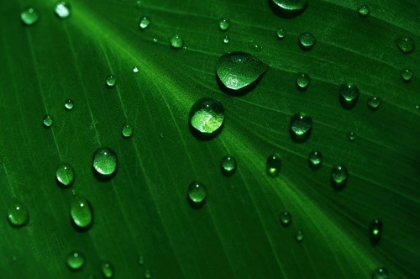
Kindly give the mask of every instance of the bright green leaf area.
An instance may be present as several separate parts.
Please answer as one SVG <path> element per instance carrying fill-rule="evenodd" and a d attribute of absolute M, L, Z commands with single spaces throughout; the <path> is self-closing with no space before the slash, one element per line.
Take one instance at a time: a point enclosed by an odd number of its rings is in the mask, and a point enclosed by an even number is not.
<path fill-rule="evenodd" d="M 418 278 L 420 271 L 420 124 L 420 33 L 419 24 L 420 4 L 419 0 L 310 1 L 308 8 L 296 18 L 284 19 L 274 14 L 266 0 L 246 1 L 205 0 L 197 1 L 136 0 L 71 0 L 71 17 L 62 20 L 53 13 L 56 1 L 2 0 L 0 4 L 0 201 L 0 278 L 87 278 L 91 274 L 102 279 L 101 264 L 108 261 L 115 269 L 114 278 L 143 278 L 147 269 L 153 278 L 281 278 L 288 279 L 369 278 L 376 267 L 387 267 L 391 278 Z M 222 91 L 216 80 L 216 67 L 219 57 L 229 51 L 249 52 L 271 67 L 252 91 L 242 96 L 229 96 Z M 189 111 L 194 102 L 204 97 L 216 98 L 224 105 L 226 116 L 223 129 L 217 137 L 204 141 L 194 138 L 188 126 Z M 92 168 L 92 154 L 100 147 L 111 147 L 118 155 L 118 172 L 109 180 L 96 178 Z M 94 214 L 93 225 L 86 231 L 77 231 L 71 223 L 70 210 L 73 192 L 90 201 Z M 294 143 L 289 134 L 290 118 L 300 111 L 313 118 L 312 135 L 303 143 Z M 29 222 L 23 227 L 11 227 L 6 216 L 14 196 L 25 205 L 29 213 Z M 188 186 L 193 180 L 206 184 L 208 195 L 202 208 L 192 208 L 187 197 Z M 340 85 L 354 83 L 360 90 L 359 101 L 353 109 L 344 109 L 339 102 Z M 344 164 L 349 172 L 348 183 L 342 191 L 335 191 L 330 182 L 331 167 Z M 62 162 L 74 167 L 75 179 L 70 188 L 59 188 L 54 173 Z M 282 157 L 280 176 L 267 176 L 265 165 L 268 156 L 275 153 Z M 219 163 L 225 154 L 236 157 L 238 169 L 230 178 L 222 174 Z M 36 25 L 23 26 L 19 13 L 31 4 L 41 15 Z M 87 261 L 80 271 L 71 271 L 65 262 L 71 251 L 82 252 Z M 374 218 L 383 221 L 382 237 L 375 247 L 369 241 L 369 225 Z M 404 54 L 397 48 L 396 39 L 410 36 L 418 46 L 412 53 Z M 303 51 L 297 42 L 302 32 L 312 32 L 317 42 L 311 50 Z M 306 159 L 313 149 L 322 152 L 324 160 L 320 170 L 311 170 Z M 307 73 L 312 81 L 305 92 L 296 88 L 297 73 Z M 373 95 L 384 100 L 377 112 L 370 110 L 365 103 Z M 285 209 L 294 216 L 289 227 L 280 225 L 279 216 Z M 185 48 L 175 49 L 168 44 L 174 33 L 182 37 Z M 121 126 L 132 124 L 133 136 L 127 140 L 121 136 Z M 406 68 L 413 70 L 413 80 L 404 83 L 399 73 Z M 371 13 L 363 18 L 356 11 L 361 4 L 369 5 Z M 148 16 L 152 22 L 144 31 L 138 27 L 141 16 Z M 223 17 L 230 21 L 229 30 L 221 31 L 217 25 Z M 105 81 L 110 73 L 118 80 L 114 88 L 107 87 Z M 54 122 L 50 128 L 43 127 L 43 117 L 50 114 Z M 74 100 L 74 108 L 68 112 L 63 106 L 67 99 Z M 280 27 L 288 33 L 281 41 L 275 36 Z M 304 238 L 300 244 L 296 240 L 297 230 L 302 230 Z M 358 138 L 353 142 L 347 139 L 348 132 L 355 132 Z M 250 48 L 250 40 L 263 48 Z M 224 36 L 229 36 L 229 44 L 222 43 Z M 143 266 L 138 264 L 140 254 L 144 260 Z"/>

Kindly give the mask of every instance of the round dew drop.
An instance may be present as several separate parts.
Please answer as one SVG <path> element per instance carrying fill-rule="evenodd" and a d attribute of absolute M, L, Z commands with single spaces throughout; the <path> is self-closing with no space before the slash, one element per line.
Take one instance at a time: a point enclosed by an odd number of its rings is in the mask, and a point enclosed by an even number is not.
<path fill-rule="evenodd" d="M 266 170 L 267 174 L 271 177 L 276 177 L 279 175 L 281 167 L 281 159 L 280 155 L 276 154 L 269 155 L 266 161 Z"/>
<path fill-rule="evenodd" d="M 11 225 L 15 227 L 21 227 L 27 224 L 29 220 L 29 215 L 28 211 L 26 207 L 22 202 L 15 198 L 12 198 L 12 203 L 8 209 L 7 214 L 8 220 Z"/>
<path fill-rule="evenodd" d="M 279 29 L 277 29 L 276 34 L 277 38 L 280 39 L 284 39 L 286 35 L 286 33 L 285 29 L 281 28 Z"/>
<path fill-rule="evenodd" d="M 301 142 L 306 141 L 309 137 L 311 133 L 312 129 L 312 118 L 304 113 L 297 113 L 291 117 L 290 124 L 290 131 L 292 139 L 297 142 Z"/>
<path fill-rule="evenodd" d="M 79 228 L 82 229 L 86 229 L 91 226 L 91 225 L 93 221 L 93 212 L 90 204 L 88 200 L 84 199 L 85 198 L 75 196 L 71 202 L 70 215 L 74 224 Z"/>
<path fill-rule="evenodd" d="M 377 219 L 373 220 L 372 220 L 370 224 L 370 239 L 373 244 L 377 244 L 381 238 L 383 230 L 383 224 L 381 220 Z"/>
<path fill-rule="evenodd" d="M 65 109 L 69 111 L 73 109 L 74 105 L 74 104 L 73 100 L 69 99 L 68 98 L 65 102 L 64 107 L 65 105 Z"/>
<path fill-rule="evenodd" d="M 229 176 L 231 175 L 236 171 L 237 165 L 235 158 L 232 156 L 226 155 L 228 156 L 224 156 L 221 161 L 221 167 L 222 171 L 225 176 Z"/>
<path fill-rule="evenodd" d="M 175 49 L 181 49 L 184 45 L 184 40 L 178 35 L 177 34 L 173 35 L 170 39 L 170 45 Z"/>
<path fill-rule="evenodd" d="M 296 83 L 299 90 L 306 90 L 308 87 L 311 81 L 311 79 L 309 75 L 305 73 L 299 73 L 296 80 Z"/>
<path fill-rule="evenodd" d="M 283 211 L 280 215 L 280 220 L 281 224 L 285 227 L 289 226 L 292 221 L 292 217 L 291 213 L 290 213 L 287 211 Z"/>
<path fill-rule="evenodd" d="M 143 30 L 147 28 L 151 25 L 151 21 L 149 17 L 145 16 L 143 16 L 143 18 L 142 16 L 140 20 L 139 27 L 142 31 Z"/>
<path fill-rule="evenodd" d="M 133 132 L 133 127 L 129 124 L 127 124 L 123 126 L 122 129 L 121 133 L 124 138 L 130 138 L 132 136 Z"/>
<path fill-rule="evenodd" d="M 106 278 L 113 278 L 114 274 L 114 269 L 112 265 L 108 262 L 103 262 L 101 265 L 101 269 L 103 277 Z"/>
<path fill-rule="evenodd" d="M 381 267 L 380 268 L 376 268 L 372 273 L 372 279 L 388 279 L 388 272 L 387 268 Z"/>
<path fill-rule="evenodd" d="M 338 190 L 342 190 L 345 186 L 347 182 L 348 178 L 348 172 L 347 168 L 343 165 L 336 165 L 338 166 L 334 166 L 331 171 L 331 180 L 335 189 Z"/>
<path fill-rule="evenodd" d="M 382 99 L 378 97 L 371 97 L 367 100 L 367 104 L 369 108 L 369 109 L 373 110 L 377 110 L 380 106 L 382 102 Z"/>
<path fill-rule="evenodd" d="M 342 85 L 340 89 L 340 100 L 342 107 L 346 109 L 350 109 L 352 108 L 356 105 L 358 98 L 360 94 L 358 87 L 352 84 L 348 84 L 346 85 Z"/>
<path fill-rule="evenodd" d="M 225 19 L 221 19 L 219 22 L 219 26 L 220 30 L 225 31 L 229 28 L 230 24 L 229 20 Z"/>
<path fill-rule="evenodd" d="M 148 279 L 151 278 L 152 278 L 152 274 L 150 269 L 146 269 L 144 275 L 144 277 Z"/>
<path fill-rule="evenodd" d="M 302 231 L 300 230 L 296 232 L 296 237 L 295 235 L 297 242 L 301 243 L 299 242 L 302 242 L 303 238 L 303 236 L 304 236 Z"/>
<path fill-rule="evenodd" d="M 64 163 L 59 166 L 56 171 L 56 178 L 58 182 L 59 182 L 61 186 L 66 187 L 70 186 L 73 182 L 75 177 L 74 170 L 72 166 L 66 163 Z"/>
<path fill-rule="evenodd" d="M 367 17 L 369 15 L 370 11 L 369 7 L 366 5 L 363 5 L 359 6 L 357 11 L 360 16 L 363 17 Z"/>
<path fill-rule="evenodd" d="M 43 124 L 45 128 L 48 128 L 52 126 L 53 122 L 53 120 L 51 116 L 49 115 L 45 115 L 43 119 Z"/>
<path fill-rule="evenodd" d="M 281 17 L 287 18 L 291 18 L 297 16 L 303 12 L 307 8 L 309 0 L 292 0 L 294 1 L 288 0 L 270 0 L 269 2 L 270 6 L 277 15 Z"/>
<path fill-rule="evenodd" d="M 197 181 L 194 181 L 190 183 L 188 190 L 188 196 L 191 202 L 194 204 L 198 205 L 203 204 L 207 196 L 207 190 L 206 186 L 202 183 Z"/>
<path fill-rule="evenodd" d="M 114 150 L 110 148 L 106 147 L 103 147 L 98 149 L 94 152 L 93 159 L 93 167 L 94 169 L 99 175 L 104 176 L 110 176 L 114 174 L 117 169 L 117 156 Z"/>
<path fill-rule="evenodd" d="M 305 50 L 309 50 L 312 49 L 316 42 L 316 38 L 315 37 L 312 33 L 308 32 L 303 32 L 299 37 L 299 42 L 301 49 Z"/>
<path fill-rule="evenodd" d="M 353 132 L 349 132 L 348 137 L 349 140 L 353 142 L 354 141 L 355 141 L 357 137 L 355 133 Z"/>
<path fill-rule="evenodd" d="M 84 266 L 85 262 L 85 257 L 82 253 L 77 251 L 70 252 L 67 258 L 67 264 L 69 267 L 70 268 L 74 270 L 79 270 Z"/>
<path fill-rule="evenodd" d="M 405 54 L 408 54 L 414 51 L 415 47 L 415 44 L 413 39 L 409 37 L 402 37 L 398 39 L 397 39 L 396 43 L 401 52 Z"/>
<path fill-rule="evenodd" d="M 224 36 L 223 38 L 223 42 L 224 44 L 228 44 L 230 39 L 229 38 L 228 36 Z"/>
<path fill-rule="evenodd" d="M 309 166 L 313 169 L 318 169 L 321 167 L 323 159 L 323 156 L 321 152 L 317 151 L 313 151 L 309 154 L 308 158 L 308 162 Z"/>
<path fill-rule="evenodd" d="M 194 103 L 190 110 L 189 117 L 189 124 L 195 134 L 199 136 L 208 138 L 216 135 L 221 129 L 225 119 L 224 107 L 220 102 L 214 99 L 210 98 L 202 98 Z"/>
<path fill-rule="evenodd" d="M 38 22 L 38 21 L 40 17 L 40 13 L 35 9 L 31 7 L 29 7 L 27 8 L 21 12 L 21 19 L 24 24 L 28 26 L 33 25 Z"/>
<path fill-rule="evenodd" d="M 116 84 L 116 78 L 113 74 L 109 74 L 106 78 L 106 86 L 110 88 L 114 87 Z"/>
<path fill-rule="evenodd" d="M 71 11 L 70 6 L 68 3 L 64 2 L 60 2 L 58 3 L 57 3 L 54 10 L 57 16 L 62 19 L 68 18 L 71 14 Z"/>
<path fill-rule="evenodd" d="M 401 72 L 401 78 L 402 78 L 404 82 L 408 82 L 411 81 L 411 80 L 413 76 L 413 71 L 410 69 L 403 69 Z"/>

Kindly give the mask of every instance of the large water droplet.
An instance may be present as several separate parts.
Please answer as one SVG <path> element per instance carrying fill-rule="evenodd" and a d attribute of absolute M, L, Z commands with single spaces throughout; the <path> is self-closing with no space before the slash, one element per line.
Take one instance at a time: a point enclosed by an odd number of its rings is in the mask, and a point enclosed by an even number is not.
<path fill-rule="evenodd" d="M 279 28 L 278 30 L 277 28 L 276 35 L 278 39 L 284 39 L 286 35 L 286 33 L 285 29 L 281 28 Z"/>
<path fill-rule="evenodd" d="M 316 38 L 315 37 L 312 33 L 308 32 L 303 32 L 299 37 L 299 44 L 302 50 L 309 50 L 314 46 L 316 42 Z"/>
<path fill-rule="evenodd" d="M 309 137 L 311 133 L 312 129 L 312 118 L 303 113 L 295 113 L 297 114 L 293 115 L 290 121 L 290 132 L 292 139 L 296 142 L 302 142 L 306 141 Z"/>
<path fill-rule="evenodd" d="M 290 213 L 287 211 L 282 211 L 284 212 L 280 213 L 280 223 L 285 227 L 289 226 L 292 221 L 292 217 L 291 213 Z"/>
<path fill-rule="evenodd" d="M 84 266 L 85 262 L 85 257 L 82 252 L 74 251 L 70 253 L 69 254 L 67 258 L 67 264 L 70 268 L 74 270 L 78 270 L 82 268 Z"/>
<path fill-rule="evenodd" d="M 372 110 L 377 110 L 380 106 L 382 102 L 382 99 L 378 97 L 370 97 L 367 101 L 367 103 L 368 107 Z"/>
<path fill-rule="evenodd" d="M 113 278 L 114 274 L 114 269 L 112 265 L 108 262 L 103 262 L 101 265 L 101 269 L 102 273 L 105 278 Z"/>
<path fill-rule="evenodd" d="M 149 17 L 145 16 L 144 16 L 140 18 L 139 27 L 142 31 L 143 30 L 147 28 L 151 25 L 151 21 Z"/>
<path fill-rule="evenodd" d="M 9 223 L 13 226 L 15 227 L 19 227 L 23 226 L 27 224 L 29 220 L 29 215 L 28 211 L 26 207 L 22 202 L 15 198 L 12 198 L 12 202 L 8 209 L 7 215 Z"/>
<path fill-rule="evenodd" d="M 64 105 L 66 110 L 72 110 L 74 106 L 74 104 L 73 100 L 69 99 L 66 100 Z"/>
<path fill-rule="evenodd" d="M 358 10 L 358 14 L 362 17 L 365 17 L 369 15 L 370 11 L 369 7 L 366 5 L 361 5 L 360 7 L 359 5 L 357 12 Z"/>
<path fill-rule="evenodd" d="M 96 172 L 101 176 L 112 176 L 115 172 L 117 169 L 117 156 L 115 152 L 115 151 L 110 148 L 104 147 L 103 147 L 96 150 L 93 157 L 93 167 Z"/>
<path fill-rule="evenodd" d="M 248 53 L 242 52 L 231 52 L 223 55 L 219 58 L 216 71 L 219 80 L 226 89 L 230 90 L 230 93 L 246 93 L 242 90 L 248 89 L 247 92 L 253 87 L 250 85 L 255 85 L 260 77 L 268 70 L 268 66 L 255 57 Z"/>
<path fill-rule="evenodd" d="M 170 44 L 173 48 L 177 49 L 181 49 L 184 45 L 184 40 L 178 35 L 177 34 L 173 35 L 170 39 Z"/>
<path fill-rule="evenodd" d="M 28 25 L 33 25 L 38 22 L 38 21 L 40 17 L 40 13 L 35 9 L 31 7 L 29 7 L 27 8 L 21 12 L 21 19 L 24 24 L 30 26 Z"/>
<path fill-rule="evenodd" d="M 380 268 L 376 268 L 372 273 L 372 279 L 388 279 L 388 272 L 387 268 L 382 267 Z"/>
<path fill-rule="evenodd" d="M 69 17 L 71 13 L 71 9 L 69 4 L 65 2 L 60 2 L 58 3 L 57 3 L 54 10 L 56 14 L 59 18 L 64 19 Z"/>
<path fill-rule="evenodd" d="M 344 109 L 349 109 L 353 108 L 356 104 L 360 93 L 358 87 L 352 84 L 348 84 L 346 85 L 342 85 L 340 89 L 340 102 Z"/>
<path fill-rule="evenodd" d="M 348 137 L 349 140 L 351 141 L 355 141 L 357 137 L 356 133 L 354 132 L 349 132 Z"/>
<path fill-rule="evenodd" d="M 334 166 L 331 171 L 331 181 L 334 188 L 334 189 L 339 190 L 345 189 L 344 188 L 348 179 L 348 172 L 347 168 L 343 165 L 336 165 L 338 166 Z"/>
<path fill-rule="evenodd" d="M 237 165 L 235 158 L 232 156 L 226 155 L 228 156 L 224 156 L 221 161 L 221 168 L 224 175 L 229 176 L 231 175 L 236 171 Z"/>
<path fill-rule="evenodd" d="M 123 137 L 126 138 L 130 138 L 132 136 L 133 132 L 133 128 L 130 124 L 126 124 L 122 127 L 122 131 L 121 132 Z"/>
<path fill-rule="evenodd" d="M 277 15 L 285 18 L 289 18 L 294 17 L 300 14 L 307 8 L 308 4 L 308 0 L 270 0 L 269 2 L 272 9 Z"/>
<path fill-rule="evenodd" d="M 93 221 L 93 211 L 90 204 L 88 200 L 82 197 L 76 196 L 74 196 L 72 202 L 71 201 L 70 215 L 73 222 L 77 227 L 78 228 L 84 230 L 88 229 L 91 225 Z"/>
<path fill-rule="evenodd" d="M 306 90 L 308 87 L 310 83 L 311 79 L 309 75 L 305 73 L 299 73 L 296 80 L 296 84 L 298 89 L 302 91 Z"/>
<path fill-rule="evenodd" d="M 401 78 L 402 78 L 404 82 L 408 82 L 411 81 L 411 80 L 413 76 L 413 71 L 410 69 L 403 69 L 401 72 Z"/>
<path fill-rule="evenodd" d="M 318 169 L 321 167 L 323 159 L 323 156 L 321 152 L 317 151 L 313 151 L 309 154 L 308 158 L 308 162 L 309 166 L 313 169 Z"/>
<path fill-rule="evenodd" d="M 302 231 L 300 230 L 299 229 L 296 233 L 296 241 L 300 243 L 301 242 L 302 242 L 304 236 Z"/>
<path fill-rule="evenodd" d="M 61 186 L 66 187 L 70 186 L 73 183 L 75 175 L 74 174 L 74 170 L 72 166 L 66 163 L 63 163 L 57 168 L 56 173 L 56 178 L 58 182 L 59 182 Z"/>
<path fill-rule="evenodd" d="M 202 183 L 197 181 L 192 181 L 194 182 L 190 183 L 188 190 L 188 195 L 189 199 L 193 206 L 194 205 L 202 205 L 204 202 L 207 196 L 207 190 L 206 186 Z"/>
<path fill-rule="evenodd" d="M 370 224 L 370 239 L 372 243 L 372 244 L 376 245 L 379 241 L 381 239 L 383 228 L 383 224 L 381 220 L 377 219 L 373 220 L 372 220 Z"/>
<path fill-rule="evenodd" d="M 280 155 L 276 154 L 271 154 L 273 155 L 268 156 L 266 163 L 266 171 L 269 176 L 274 177 L 278 176 L 280 172 L 281 166 L 281 159 Z"/>
<path fill-rule="evenodd" d="M 219 22 L 219 26 L 220 30 L 225 31 L 229 28 L 230 24 L 229 20 L 225 19 L 221 19 Z"/>
<path fill-rule="evenodd" d="M 43 119 L 43 123 L 44 127 L 48 128 L 52 126 L 53 122 L 53 120 L 51 116 L 49 115 L 45 115 Z"/>
<path fill-rule="evenodd" d="M 409 37 L 402 37 L 398 39 L 397 39 L 396 43 L 401 52 L 405 53 L 406 54 L 413 52 L 415 48 L 415 44 L 413 39 Z"/>
<path fill-rule="evenodd" d="M 106 79 L 106 86 L 112 88 L 110 87 L 114 87 L 116 84 L 116 77 L 112 74 L 111 74 L 107 76 Z"/>
<path fill-rule="evenodd" d="M 223 105 L 218 101 L 214 99 L 210 98 L 203 98 L 199 100 L 191 107 L 189 115 L 189 123 L 193 134 L 198 137 L 204 139 L 212 138 L 217 135 L 220 131 L 224 122 L 225 117 Z"/>

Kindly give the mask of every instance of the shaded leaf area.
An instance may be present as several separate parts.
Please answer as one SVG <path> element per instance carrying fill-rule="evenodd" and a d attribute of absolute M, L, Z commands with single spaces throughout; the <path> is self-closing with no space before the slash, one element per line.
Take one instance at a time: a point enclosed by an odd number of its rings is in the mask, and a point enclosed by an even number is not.
<path fill-rule="evenodd" d="M 54 0 L 36 3 L 42 18 L 35 26 L 25 27 L 19 20 L 20 11 L 33 2 L 22 1 L 2 1 L 0 8 L 2 29 L 0 87 L 1 112 L 0 147 L 0 211 L 5 215 L 13 197 L 20 199 L 29 210 L 30 222 L 22 228 L 11 228 L 5 217 L 0 224 L 2 260 L 0 266 L 3 278 L 86 278 L 90 274 L 100 275 L 100 263 L 108 260 L 115 268 L 115 278 L 139 278 L 149 267 L 154 278 L 369 278 L 374 268 L 384 266 L 394 278 L 415 278 L 419 272 L 419 229 L 420 181 L 419 120 L 420 57 L 417 50 L 407 56 L 398 50 L 394 40 L 407 35 L 420 43 L 418 25 L 419 1 L 371 1 L 371 15 L 363 19 L 356 13 L 357 1 L 313 1 L 302 15 L 292 19 L 282 19 L 274 15 L 266 1 L 151 1 L 72 1 L 72 16 L 60 21 L 53 13 Z M 216 81 L 215 68 L 219 57 L 229 51 L 247 51 L 271 67 L 252 92 L 239 98 L 224 94 Z M 190 134 L 187 115 L 194 102 L 203 97 L 212 97 L 222 102 L 227 113 L 222 133 L 211 141 L 199 141 Z M 118 155 L 119 167 L 117 174 L 109 181 L 97 181 L 92 172 L 92 153 L 101 146 L 113 148 Z M 69 213 L 73 190 L 89 200 L 94 212 L 94 225 L 86 232 L 77 232 L 71 225 Z M 303 143 L 292 142 L 289 132 L 290 117 L 298 112 L 304 112 L 314 120 L 311 137 Z M 191 208 L 187 200 L 187 187 L 195 179 L 207 185 L 209 195 L 204 206 L 198 210 Z M 345 110 L 340 105 L 338 93 L 341 83 L 356 83 L 361 93 L 355 109 Z M 54 175 L 60 162 L 72 164 L 76 175 L 74 185 L 67 189 L 58 188 Z M 347 165 L 350 175 L 346 188 L 340 192 L 334 191 L 330 183 L 331 167 L 338 164 Z M 281 154 L 283 163 L 280 177 L 272 178 L 265 173 L 266 157 L 275 152 Z M 66 266 L 66 256 L 73 250 L 84 252 L 87 262 L 81 271 L 73 272 Z M 384 230 L 379 245 L 371 246 L 368 233 L 370 221 L 376 218 L 383 220 Z M 238 171 L 230 177 L 222 176 L 219 160 L 228 153 L 237 159 Z M 304 52 L 298 47 L 298 36 L 305 31 L 313 32 L 318 41 L 310 51 Z M 323 166 L 315 172 L 308 167 L 307 157 L 312 150 L 320 150 L 324 157 Z M 311 84 L 304 93 L 296 89 L 296 78 L 299 71 L 311 75 Z M 174 33 L 184 37 L 185 49 L 171 49 L 168 40 Z M 381 97 L 384 101 L 380 109 L 374 112 L 368 109 L 366 102 L 371 95 Z M 287 229 L 281 226 L 278 219 L 282 210 L 291 211 L 293 222 Z M 400 73 L 405 67 L 414 70 L 414 78 L 407 84 L 401 80 Z M 134 127 L 133 138 L 123 140 L 120 129 L 127 123 Z M 144 15 L 151 17 L 152 25 L 145 30 L 138 30 L 138 20 Z M 232 26 L 225 32 L 218 30 L 218 21 L 224 17 L 230 19 Z M 112 72 L 117 78 L 116 88 L 105 87 L 105 77 Z M 55 121 L 50 129 L 42 127 L 42 118 L 49 113 Z M 285 28 L 287 35 L 283 41 L 275 37 L 276 28 Z M 65 99 L 74 99 L 74 110 L 64 110 Z M 295 242 L 296 230 L 304 231 L 303 243 Z M 350 130 L 358 134 L 355 143 L 346 139 Z M 250 40 L 263 48 L 259 52 L 249 47 Z M 144 257 L 144 266 L 137 265 L 139 254 Z M 227 45 L 221 41 L 226 34 L 231 39 Z"/>

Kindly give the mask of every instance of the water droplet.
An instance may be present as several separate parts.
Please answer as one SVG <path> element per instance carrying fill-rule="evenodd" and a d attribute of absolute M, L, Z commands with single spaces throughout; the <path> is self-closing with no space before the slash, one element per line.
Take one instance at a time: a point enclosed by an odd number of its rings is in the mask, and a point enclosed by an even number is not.
<path fill-rule="evenodd" d="M 228 36 L 224 36 L 223 39 L 223 43 L 228 44 L 230 39 L 229 38 Z"/>
<path fill-rule="evenodd" d="M 406 54 L 413 52 L 415 48 L 415 44 L 413 39 L 408 37 L 402 37 L 398 39 L 397 39 L 396 43 L 401 52 L 405 53 Z"/>
<path fill-rule="evenodd" d="M 308 159 L 309 166 L 313 169 L 318 169 L 321 167 L 323 159 L 323 156 L 321 152 L 317 151 L 313 151 L 309 154 Z"/>
<path fill-rule="evenodd" d="M 303 236 L 304 236 L 302 231 L 300 230 L 299 229 L 296 233 L 296 237 L 295 235 L 297 242 L 301 243 L 300 242 L 303 240 Z"/>
<path fill-rule="evenodd" d="M 221 161 L 221 168 L 224 175 L 229 176 L 231 175 L 236 171 L 237 165 L 235 158 L 232 156 L 226 155 L 228 156 L 224 156 Z"/>
<path fill-rule="evenodd" d="M 286 35 L 286 31 L 282 28 L 279 28 L 276 32 L 277 38 L 280 39 L 284 39 Z"/>
<path fill-rule="evenodd" d="M 413 75 L 413 71 L 410 69 L 403 69 L 401 72 L 401 76 L 403 80 L 403 81 L 408 82 L 412 79 Z"/>
<path fill-rule="evenodd" d="M 161 131 L 160 136 L 162 139 L 165 138 L 165 134 L 162 132 Z"/>
<path fill-rule="evenodd" d="M 29 7 L 27 8 L 21 12 L 21 19 L 24 24 L 29 26 L 34 24 L 37 23 L 40 17 L 40 13 L 35 9 L 31 7 Z"/>
<path fill-rule="evenodd" d="M 130 138 L 132 136 L 133 132 L 133 127 L 129 124 L 125 124 L 122 128 L 122 132 L 121 132 L 123 137 L 126 138 Z"/>
<path fill-rule="evenodd" d="M 74 196 L 72 202 L 71 201 L 70 215 L 74 224 L 80 229 L 88 229 L 91 225 L 93 221 L 93 212 L 90 204 L 89 201 L 84 198 L 78 196 Z"/>
<path fill-rule="evenodd" d="M 376 245 L 379 241 L 382 235 L 383 228 L 383 224 L 381 220 L 377 219 L 373 220 L 372 220 L 370 224 L 370 237 L 372 244 L 374 244 Z"/>
<path fill-rule="evenodd" d="M 106 85 L 111 88 L 112 86 L 113 88 L 116 84 L 116 77 L 113 75 L 111 74 L 107 76 L 106 79 Z"/>
<path fill-rule="evenodd" d="M 184 40 L 180 36 L 176 34 L 177 35 L 173 35 L 170 39 L 170 44 L 173 48 L 178 49 L 182 48 L 184 45 Z"/>
<path fill-rule="evenodd" d="M 386 279 L 390 278 L 388 276 L 388 272 L 387 268 L 382 267 L 380 268 L 376 268 L 373 272 L 371 277 L 373 278 L 371 279 Z"/>
<path fill-rule="evenodd" d="M 280 213 L 280 220 L 281 224 L 285 227 L 289 226 L 292 221 L 292 217 L 291 213 L 288 212 L 288 211 L 284 211 Z"/>
<path fill-rule="evenodd" d="M 229 28 L 230 24 L 229 20 L 225 19 L 221 19 L 219 22 L 219 26 L 220 30 L 225 31 Z"/>
<path fill-rule="evenodd" d="M 344 189 L 348 179 L 348 172 L 347 168 L 343 165 L 336 165 L 338 166 L 334 166 L 331 171 L 331 179 L 333 186 L 336 190 L 340 190 Z"/>
<path fill-rule="evenodd" d="M 84 266 L 85 262 L 85 257 L 82 253 L 77 251 L 70 252 L 67 258 L 67 263 L 70 268 L 74 270 L 78 270 L 82 268 Z"/>
<path fill-rule="evenodd" d="M 150 269 L 146 269 L 144 275 L 145 278 L 152 278 L 151 270 Z"/>
<path fill-rule="evenodd" d="M 51 116 L 49 115 L 45 115 L 43 119 L 43 123 L 44 127 L 48 128 L 52 126 L 53 122 L 53 120 Z"/>
<path fill-rule="evenodd" d="M 62 19 L 67 18 L 69 17 L 71 13 L 71 9 L 69 4 L 65 2 L 60 2 L 56 4 L 55 9 L 54 9 L 57 16 Z"/>
<path fill-rule="evenodd" d="M 73 100 L 69 99 L 67 100 L 66 100 L 64 105 L 66 110 L 72 110 L 74 106 L 74 104 Z"/>
<path fill-rule="evenodd" d="M 158 42 L 158 38 L 156 37 L 154 37 L 153 40 L 154 43 L 157 43 Z"/>
<path fill-rule="evenodd" d="M 354 132 L 349 132 L 348 137 L 350 141 L 355 141 L 357 136 L 356 137 L 356 133 Z"/>
<path fill-rule="evenodd" d="M 305 73 L 299 73 L 296 80 L 296 83 L 299 90 L 306 90 L 308 87 L 311 81 L 311 79 L 309 75 Z"/>
<path fill-rule="evenodd" d="M 308 0 L 270 0 L 270 5 L 273 10 L 277 15 L 282 17 L 289 18 L 294 17 L 300 14 L 307 8 L 308 4 Z"/>
<path fill-rule="evenodd" d="M 103 262 L 101 265 L 101 269 L 102 273 L 105 278 L 113 278 L 114 274 L 114 269 L 112 265 L 108 262 Z"/>
<path fill-rule="evenodd" d="M 368 107 L 372 110 L 377 110 L 381 104 L 382 103 L 382 99 L 378 97 L 370 97 L 367 101 L 367 103 Z"/>
<path fill-rule="evenodd" d="M 340 89 L 340 100 L 341 104 L 345 109 L 349 109 L 353 108 L 356 104 L 360 93 L 358 87 L 352 84 L 348 84 L 346 85 L 342 85 Z"/>
<path fill-rule="evenodd" d="M 293 140 L 297 142 L 301 142 L 306 141 L 309 137 L 311 133 L 312 129 L 312 118 L 303 113 L 295 113 L 297 114 L 293 115 L 290 121 L 290 133 Z"/>
<path fill-rule="evenodd" d="M 138 264 L 141 265 L 145 264 L 144 263 L 144 257 L 141 255 L 140 255 L 138 260 Z"/>
<path fill-rule="evenodd" d="M 117 155 L 114 150 L 110 149 L 112 148 L 103 147 L 96 150 L 93 157 L 93 167 L 94 169 L 99 175 L 104 176 L 110 176 L 114 174 L 117 168 Z"/>
<path fill-rule="evenodd" d="M 314 46 L 316 42 L 316 38 L 315 37 L 312 33 L 308 32 L 303 32 L 299 37 L 299 43 L 302 49 L 305 50 L 309 50 Z"/>
<path fill-rule="evenodd" d="M 151 25 L 151 21 L 149 17 L 145 16 L 144 16 L 140 18 L 139 27 L 143 30 L 147 28 Z"/>
<path fill-rule="evenodd" d="M 66 163 L 64 163 L 59 166 L 56 171 L 56 178 L 60 185 L 64 187 L 67 187 L 73 183 L 75 175 L 74 174 L 74 170 L 72 166 Z"/>
<path fill-rule="evenodd" d="M 203 98 L 194 103 L 190 110 L 189 117 L 189 123 L 195 136 L 203 137 L 207 138 L 216 136 L 220 131 L 224 122 L 225 117 L 223 105 L 218 101 L 214 99 L 210 98 Z"/>
<path fill-rule="evenodd" d="M 139 71 L 137 67 L 134 67 L 133 70 L 134 73 L 137 73 Z"/>
<path fill-rule="evenodd" d="M 262 50 L 262 46 L 258 44 L 253 41 L 249 41 L 248 44 L 248 46 L 252 51 L 259 52 Z"/>
<path fill-rule="evenodd" d="M 188 189 L 188 196 L 191 202 L 196 205 L 200 205 L 203 204 L 207 196 L 207 189 L 205 185 L 200 182 L 196 181 L 191 182 Z"/>
<path fill-rule="evenodd" d="M 7 215 L 10 224 L 15 227 L 19 227 L 23 226 L 27 224 L 29 220 L 29 215 L 28 211 L 25 206 L 22 202 L 15 198 L 12 198 L 12 203 L 8 209 Z"/>
<path fill-rule="evenodd" d="M 357 12 L 358 10 L 358 14 L 362 17 L 365 17 L 369 15 L 370 11 L 369 7 L 366 5 L 361 5 L 360 7 L 359 5 Z"/>
<path fill-rule="evenodd" d="M 268 66 L 255 57 L 250 54 L 243 52 L 231 52 L 223 55 L 219 58 L 217 66 L 217 75 L 219 79 L 222 83 L 228 90 L 232 90 L 237 91 L 243 89 L 252 88 L 251 85 L 255 85 L 260 77 L 268 70 Z"/>
<path fill-rule="evenodd" d="M 281 159 L 280 155 L 276 154 L 272 154 L 267 158 L 266 165 L 266 171 L 269 176 L 274 177 L 278 176 L 280 172 L 281 166 Z"/>

